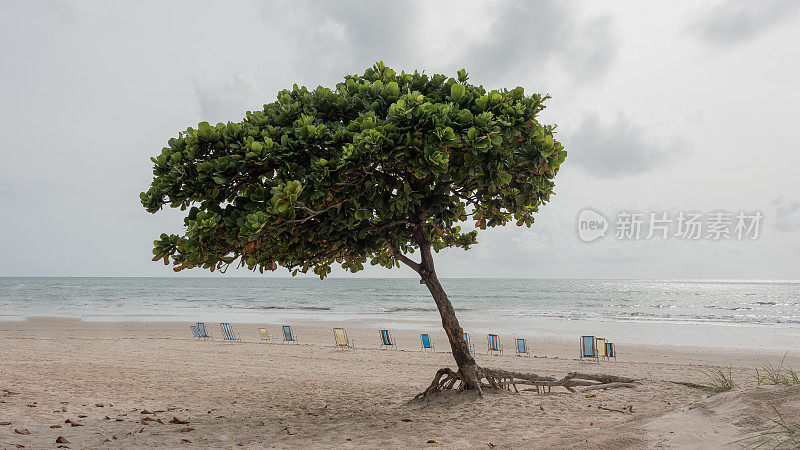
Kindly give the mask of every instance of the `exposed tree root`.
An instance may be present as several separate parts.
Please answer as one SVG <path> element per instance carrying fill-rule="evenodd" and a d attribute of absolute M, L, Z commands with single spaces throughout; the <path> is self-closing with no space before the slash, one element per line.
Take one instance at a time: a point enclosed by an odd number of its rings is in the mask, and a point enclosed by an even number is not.
<path fill-rule="evenodd" d="M 461 373 L 445 368 L 438 370 L 433 380 L 426 390 L 415 396 L 414 400 L 424 399 L 435 393 L 451 389 L 462 391 L 474 387 L 480 396 L 484 388 L 504 389 L 518 393 L 517 385 L 534 385 L 537 393 L 544 393 L 546 388 L 548 392 L 554 387 L 562 387 L 571 392 L 576 392 L 576 387 L 581 387 L 582 391 L 619 388 L 633 388 L 638 383 L 635 379 L 618 376 L 602 374 L 589 374 L 573 372 L 560 379 L 533 374 L 486 368 L 476 367 L 476 379 L 465 381 Z"/>

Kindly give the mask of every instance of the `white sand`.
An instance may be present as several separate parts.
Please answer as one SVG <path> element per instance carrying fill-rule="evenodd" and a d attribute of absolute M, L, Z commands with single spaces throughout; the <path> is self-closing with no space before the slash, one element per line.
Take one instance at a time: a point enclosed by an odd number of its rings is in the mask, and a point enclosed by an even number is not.
<path fill-rule="evenodd" d="M 53 448 L 61 435 L 71 448 L 148 446 L 227 447 L 471 447 L 564 447 L 639 448 L 644 447 L 719 448 L 764 427 L 771 403 L 783 411 L 797 411 L 798 388 L 766 389 L 751 387 L 753 367 L 767 360 L 778 363 L 782 353 L 694 347 L 640 347 L 620 344 L 618 361 L 589 364 L 576 361 L 577 343 L 529 337 L 535 358 L 514 357 L 512 337 L 503 337 L 508 355 L 485 356 L 485 337 L 473 336 L 479 365 L 558 376 L 577 370 L 632 376 L 643 381 L 639 388 L 600 392 L 593 398 L 558 390 L 546 396 L 527 391 L 517 394 L 487 392 L 481 400 L 469 395 L 447 395 L 422 405 L 406 402 L 427 385 L 437 368 L 454 365 L 442 332 L 432 332 L 438 353 L 419 352 L 418 331 L 394 331 L 400 351 L 380 350 L 377 330 L 368 323 L 301 323 L 296 326 L 301 345 L 260 344 L 256 324 L 233 324 L 233 329 L 243 337 L 243 344 L 222 344 L 218 324 L 207 323 L 215 338 L 207 342 L 191 341 L 188 323 L 142 322 L 84 322 L 68 319 L 36 319 L 19 322 L 0 322 L 0 424 L 0 447 Z M 706 382 L 697 365 L 733 366 L 733 375 L 744 388 L 709 398 L 698 390 L 673 384 L 668 381 Z M 356 344 L 356 351 L 334 350 L 331 327 L 345 325 Z M 618 409 L 632 405 L 633 414 L 601 410 L 597 406 Z M 267 325 L 272 334 L 279 338 L 279 326 Z M 800 367 L 795 354 L 786 361 Z M 189 424 L 170 424 L 174 416 Z M 81 424 L 78 428 L 64 422 L 68 419 Z"/>

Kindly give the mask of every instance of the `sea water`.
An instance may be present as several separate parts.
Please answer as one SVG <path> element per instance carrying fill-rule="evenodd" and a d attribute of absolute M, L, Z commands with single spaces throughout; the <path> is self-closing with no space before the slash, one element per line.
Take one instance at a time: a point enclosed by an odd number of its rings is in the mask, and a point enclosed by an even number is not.
<path fill-rule="evenodd" d="M 557 336 L 579 334 L 617 334 L 622 339 L 639 342 L 782 348 L 800 348 L 800 281 L 631 280 L 475 279 L 443 279 L 442 283 L 456 309 L 459 319 L 477 332 L 489 330 L 507 333 L 540 333 Z M 293 320 L 371 320 L 397 327 L 413 328 L 436 325 L 439 315 L 427 289 L 415 279 L 334 278 L 323 280 L 308 278 L 245 278 L 241 277 L 155 278 L 132 277 L 128 278 L 0 278 L 0 320 L 16 320 L 36 316 L 66 317 L 108 321 L 120 320 L 219 321 L 254 323 L 274 323 Z"/>

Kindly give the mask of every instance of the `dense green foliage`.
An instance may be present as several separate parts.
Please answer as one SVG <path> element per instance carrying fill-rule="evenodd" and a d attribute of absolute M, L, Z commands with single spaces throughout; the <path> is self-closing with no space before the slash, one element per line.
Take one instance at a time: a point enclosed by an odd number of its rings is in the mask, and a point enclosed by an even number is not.
<path fill-rule="evenodd" d="M 470 85 L 463 69 L 455 79 L 440 75 L 396 73 L 381 62 L 366 70 L 362 76 L 348 76 L 334 89 L 297 87 L 279 92 L 277 101 L 263 106 L 263 111 L 247 112 L 245 120 L 212 126 L 204 122 L 179 134 L 153 161 L 155 177 L 149 190 L 140 194 L 142 205 L 153 214 L 165 205 L 189 209 L 183 235 L 163 235 L 155 242 L 154 257 L 178 269 L 200 267 L 216 270 L 239 260 L 250 269 L 273 270 L 282 265 L 296 272 L 312 270 L 323 278 L 335 262 L 355 273 L 368 262 L 393 268 L 399 255 L 417 249 L 421 229 L 435 251 L 448 247 L 467 248 L 476 242 L 477 231 L 464 232 L 458 224 L 471 218 L 479 229 L 506 224 L 510 220 L 530 226 L 538 207 L 550 198 L 554 178 L 567 153 L 553 137 L 553 126 L 540 125 L 535 118 L 547 97 L 524 94 L 523 88 L 486 92 L 483 87 Z"/>

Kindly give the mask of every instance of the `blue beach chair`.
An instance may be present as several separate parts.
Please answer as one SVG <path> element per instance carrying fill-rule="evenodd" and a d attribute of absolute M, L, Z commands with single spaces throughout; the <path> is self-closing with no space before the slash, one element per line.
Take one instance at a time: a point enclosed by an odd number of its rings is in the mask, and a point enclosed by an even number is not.
<path fill-rule="evenodd" d="M 527 346 L 526 339 L 522 338 L 517 338 L 516 341 L 516 355 L 519 356 L 524 356 L 528 357 L 530 356 L 528 347 Z"/>
<path fill-rule="evenodd" d="M 429 336 L 427 333 L 420 334 L 421 344 L 422 351 L 427 350 L 435 351 L 434 345 Z"/>
<path fill-rule="evenodd" d="M 580 341 L 579 359 L 582 361 L 585 359 L 594 360 L 595 362 L 599 362 L 598 352 L 597 352 L 595 336 L 581 336 Z"/>
<path fill-rule="evenodd" d="M 381 348 L 385 349 L 389 348 L 397 350 L 396 344 L 392 338 L 389 330 L 385 329 L 380 329 L 379 333 L 381 341 Z"/>
<path fill-rule="evenodd" d="M 223 342 L 231 342 L 233 343 L 237 342 L 241 342 L 240 338 L 236 336 L 232 331 L 230 325 L 227 323 L 219 323 L 222 330 L 223 338 Z"/>
<path fill-rule="evenodd" d="M 502 345 L 500 341 L 499 336 L 495 334 L 488 334 L 488 338 L 487 343 L 488 343 L 487 350 L 487 354 L 492 354 L 497 353 L 502 355 Z"/>
<path fill-rule="evenodd" d="M 200 337 L 198 330 L 196 325 L 190 325 L 193 335 L 193 339 L 199 339 Z"/>
<path fill-rule="evenodd" d="M 297 336 L 293 333 L 291 326 L 285 325 L 282 327 L 283 333 L 283 343 L 292 343 L 297 344 L 298 340 Z"/>
<path fill-rule="evenodd" d="M 470 354 L 474 355 L 475 353 L 475 349 L 473 344 L 471 343 L 470 338 L 468 333 L 464 332 L 463 334 L 463 338 L 466 343 L 469 350 Z"/>
<path fill-rule="evenodd" d="M 198 338 L 204 340 L 211 339 L 212 335 L 211 333 L 206 331 L 205 324 L 202 322 L 198 322 L 196 325 L 197 332 L 198 334 Z"/>
<path fill-rule="evenodd" d="M 616 362 L 616 353 L 615 344 L 611 342 L 606 342 L 605 345 L 606 349 L 605 356 L 606 360 L 610 360 L 612 357 Z"/>

